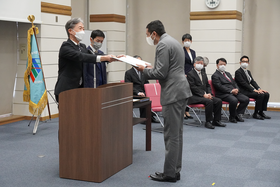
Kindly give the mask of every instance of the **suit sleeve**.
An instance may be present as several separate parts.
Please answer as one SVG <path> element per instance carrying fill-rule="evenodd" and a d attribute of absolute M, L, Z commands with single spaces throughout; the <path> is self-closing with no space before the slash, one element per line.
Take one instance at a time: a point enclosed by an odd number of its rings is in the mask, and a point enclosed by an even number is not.
<path fill-rule="evenodd" d="M 73 47 L 70 43 L 66 42 L 64 43 L 63 43 L 60 49 L 59 56 L 60 57 L 73 61 L 80 62 L 92 63 L 96 63 L 96 57 L 98 57 L 94 54 L 82 53 L 84 52 L 79 51 Z"/>
<path fill-rule="evenodd" d="M 238 84 L 243 88 L 249 91 L 253 91 L 255 89 L 249 85 L 246 81 L 242 75 L 242 74 L 238 69 L 235 73 L 235 79 Z"/>
<path fill-rule="evenodd" d="M 252 78 L 251 83 L 251 84 L 254 88 L 258 90 L 260 87 L 259 86 L 255 81 L 252 76 L 250 71 L 248 69 L 248 72 L 251 78 Z"/>
<path fill-rule="evenodd" d="M 187 79 L 189 83 L 193 96 L 194 95 L 198 96 L 203 97 L 204 93 L 205 94 L 204 90 L 203 90 L 196 85 L 196 82 L 194 77 L 192 73 L 188 73 L 187 75 Z M 192 72 L 191 70 L 190 72 Z"/>
<path fill-rule="evenodd" d="M 217 76 L 215 72 L 212 76 L 212 83 L 216 90 L 217 90 L 223 93 L 230 93 L 232 90 L 221 84 L 221 80 L 219 79 L 218 74 Z"/>
<path fill-rule="evenodd" d="M 131 74 L 130 75 L 129 71 L 126 71 L 125 74 L 125 82 L 129 82 L 133 83 L 133 95 L 138 95 L 138 94 L 140 91 L 135 88 Z"/>
<path fill-rule="evenodd" d="M 155 67 L 152 69 L 144 69 L 143 73 L 147 79 L 158 79 L 158 80 L 166 78 L 168 74 L 169 64 L 169 54 L 167 46 L 163 43 L 159 43 L 156 50 L 156 58 Z"/>

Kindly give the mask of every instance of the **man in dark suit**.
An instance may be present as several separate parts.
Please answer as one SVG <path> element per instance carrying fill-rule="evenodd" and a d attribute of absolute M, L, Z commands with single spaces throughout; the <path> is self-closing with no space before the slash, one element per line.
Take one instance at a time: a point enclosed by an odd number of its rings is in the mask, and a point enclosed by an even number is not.
<path fill-rule="evenodd" d="M 205 72 L 201 70 L 204 68 L 204 61 L 203 57 L 199 56 L 194 59 L 194 69 L 191 70 L 187 75 L 187 77 L 193 96 L 189 98 L 188 104 L 204 104 L 205 106 L 205 115 L 206 119 L 205 126 L 206 128 L 213 129 L 217 126 L 223 127 L 227 126 L 225 124 L 221 123 L 221 114 L 222 100 L 218 98 L 214 97 L 213 97 L 210 85 L 209 85 L 207 76 Z M 212 113 L 214 113 L 214 119 L 212 114 Z"/>
<path fill-rule="evenodd" d="M 241 67 L 235 72 L 235 80 L 238 86 L 239 86 L 240 92 L 249 97 L 250 98 L 254 98 L 256 101 L 255 110 L 253 116 L 253 118 L 262 120 L 264 119 L 268 119 L 272 118 L 266 115 L 262 112 L 267 110 L 267 104 L 270 96 L 268 92 L 260 88 L 253 78 L 250 71 L 247 68 L 249 64 L 249 57 L 245 56 L 241 56 L 240 63 Z"/>
<path fill-rule="evenodd" d="M 93 54 L 89 54 L 84 44 L 80 43 L 84 34 L 84 28 L 83 21 L 79 18 L 73 18 L 67 22 L 65 26 L 66 31 L 68 36 L 68 40 L 63 43 L 59 51 L 59 61 L 58 66 L 59 66 L 57 82 L 55 86 L 55 92 L 56 100 L 59 101 L 59 94 L 64 91 L 72 89 L 79 88 L 83 87 L 83 62 L 90 63 L 99 63 L 102 61 L 106 61 L 110 62 L 114 61 L 113 55 L 109 55 L 103 56 Z"/>
<path fill-rule="evenodd" d="M 133 83 L 133 95 L 142 96 L 140 97 L 144 97 L 146 96 L 145 93 L 144 84 L 148 84 L 149 82 L 145 77 L 141 71 L 139 71 L 134 67 L 132 67 L 132 68 L 126 71 L 125 74 L 125 82 L 129 82 Z M 144 108 L 139 108 L 140 110 L 140 118 L 146 118 L 146 109 Z M 158 123 L 159 121 L 156 119 L 155 114 L 152 113 L 152 122 Z M 140 56 L 136 55 L 133 57 L 142 60 Z"/>
<path fill-rule="evenodd" d="M 159 84 L 161 85 L 161 94 L 160 98 L 162 107 L 162 112 L 164 120 L 164 130 L 165 154 L 164 171 L 149 175 L 152 180 L 170 182 L 175 182 L 180 179 L 180 174 L 182 163 L 182 150 L 183 144 L 182 140 L 183 136 L 183 125 L 184 113 L 188 98 L 192 96 L 187 79 L 186 79 L 184 71 L 184 52 L 179 42 L 167 34 L 161 21 L 157 20 L 149 23 L 146 28 L 146 40 L 149 45 L 156 45 L 156 51 L 154 67 L 150 66 L 145 67 L 139 64 L 137 70 L 143 71 L 143 75 L 148 79 L 152 79 L 159 80 Z"/>
<path fill-rule="evenodd" d="M 249 98 L 238 91 L 240 90 L 232 77 L 230 73 L 225 71 L 227 63 L 226 59 L 222 58 L 216 60 L 217 68 L 216 72 L 212 75 L 212 83 L 215 89 L 215 96 L 223 100 L 224 101 L 229 102 L 229 110 L 230 114 L 229 121 L 233 123 L 237 123 L 237 121 L 241 122 L 245 122 L 242 118 L 242 114 L 244 114 L 246 108 L 249 102 Z M 240 102 L 239 106 L 237 107 L 238 102 Z"/>
<path fill-rule="evenodd" d="M 108 62 L 100 61 L 102 62 L 94 64 L 90 63 L 84 63 L 83 74 L 84 72 L 84 87 L 89 88 L 95 88 L 102 85 L 107 84 L 107 76 L 106 67 Z M 100 55 L 104 55 L 103 51 L 99 50 L 102 46 L 103 41 L 105 37 L 104 33 L 100 30 L 93 30 L 91 34 L 91 38 L 90 39 L 91 43 L 87 48 L 89 53 L 91 54 Z"/>

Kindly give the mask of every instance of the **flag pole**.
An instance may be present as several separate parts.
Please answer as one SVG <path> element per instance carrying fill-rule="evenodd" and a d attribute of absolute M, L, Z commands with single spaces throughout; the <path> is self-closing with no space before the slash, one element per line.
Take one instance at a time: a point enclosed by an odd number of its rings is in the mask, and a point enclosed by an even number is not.
<path fill-rule="evenodd" d="M 33 32 L 35 37 L 38 50 L 40 61 L 41 67 L 43 78 L 44 83 L 46 92 L 47 92 L 46 84 L 43 70 L 42 62 L 39 48 L 36 34 L 36 30 L 35 27 L 33 27 L 34 26 L 33 21 L 35 20 L 35 16 L 33 15 L 29 15 L 28 18 L 28 20 L 32 23 Z M 49 116 L 49 117 L 51 121 L 51 114 L 50 112 L 49 101 L 47 97 L 47 104 Z M 38 116 L 39 118 L 39 115 Z"/>

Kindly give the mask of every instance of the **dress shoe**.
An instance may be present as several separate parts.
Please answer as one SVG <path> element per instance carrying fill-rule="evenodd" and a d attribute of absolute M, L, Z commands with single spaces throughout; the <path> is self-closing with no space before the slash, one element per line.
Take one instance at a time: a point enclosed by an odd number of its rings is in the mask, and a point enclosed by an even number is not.
<path fill-rule="evenodd" d="M 205 127 L 211 129 L 215 129 L 214 125 L 213 127 L 212 124 L 209 122 L 205 122 Z"/>
<path fill-rule="evenodd" d="M 172 177 L 166 176 L 162 173 L 157 174 L 159 175 L 155 174 L 151 174 L 150 177 L 152 180 L 163 182 L 176 182 L 177 180 L 177 178 L 176 177 Z"/>
<path fill-rule="evenodd" d="M 237 120 L 235 118 L 231 117 L 229 117 L 229 122 L 236 123 L 237 123 Z"/>
<path fill-rule="evenodd" d="M 237 114 L 239 115 L 236 115 L 235 119 L 240 122 L 244 122 L 243 118 L 242 120 L 241 114 Z"/>
<path fill-rule="evenodd" d="M 192 119 L 194 118 L 190 115 L 191 116 L 189 116 L 186 115 L 187 118 Z"/>
<path fill-rule="evenodd" d="M 183 118 L 187 120 L 189 118 L 187 116 L 183 116 L 185 117 Z"/>
<path fill-rule="evenodd" d="M 262 112 L 259 112 L 259 115 L 265 119 L 271 119 L 271 117 L 267 116 Z"/>
<path fill-rule="evenodd" d="M 256 113 L 255 113 L 251 116 L 255 119 L 264 120 L 264 118 L 258 114 Z"/>
<path fill-rule="evenodd" d="M 212 124 L 213 126 L 226 127 L 226 124 L 221 123 L 221 121 L 214 121 Z"/>
<path fill-rule="evenodd" d="M 177 180 L 180 180 L 180 172 L 179 172 L 178 173 L 177 172 L 175 176 Z M 163 175 L 163 173 L 159 172 L 155 172 L 156 175 Z"/>

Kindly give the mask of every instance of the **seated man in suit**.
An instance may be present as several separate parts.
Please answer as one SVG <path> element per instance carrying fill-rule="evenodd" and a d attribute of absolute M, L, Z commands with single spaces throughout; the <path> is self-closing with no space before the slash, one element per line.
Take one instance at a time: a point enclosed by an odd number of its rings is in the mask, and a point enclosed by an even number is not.
<path fill-rule="evenodd" d="M 216 60 L 217 68 L 216 72 L 212 75 L 212 83 L 216 91 L 216 96 L 224 101 L 229 102 L 229 110 L 230 114 L 229 121 L 233 123 L 237 123 L 237 121 L 244 122 L 242 118 L 242 114 L 244 114 L 246 108 L 249 102 L 249 98 L 243 94 L 239 92 L 239 89 L 236 83 L 232 77 L 230 73 L 225 71 L 227 63 L 226 59 L 222 58 Z M 240 102 L 239 106 L 237 107 L 238 102 Z"/>
<path fill-rule="evenodd" d="M 136 95 L 144 97 L 146 96 L 145 93 L 144 84 L 150 83 L 149 82 L 142 74 L 142 72 L 138 71 L 136 68 L 132 67 L 132 68 L 126 71 L 125 74 L 125 82 L 129 82 L 133 83 L 133 95 Z M 146 112 L 145 108 L 139 108 L 140 112 L 140 118 L 146 118 Z M 152 113 L 152 122 L 159 123 L 159 121 L 155 118 L 155 114 Z M 143 59 L 140 56 L 136 55 L 133 57 L 141 60 Z"/>
<path fill-rule="evenodd" d="M 187 75 L 187 77 L 193 96 L 189 98 L 188 104 L 204 104 L 205 106 L 205 116 L 206 118 L 205 127 L 210 129 L 214 129 L 216 125 L 217 126 L 224 127 L 227 125 L 221 123 L 221 114 L 222 100 L 218 98 L 212 96 L 212 93 L 210 85 L 209 85 L 207 76 L 205 72 L 201 70 L 204 68 L 204 61 L 203 57 L 199 56 L 197 56 L 194 60 L 194 69 L 191 70 Z M 214 113 L 214 119 L 212 114 L 212 113 Z"/>
<path fill-rule="evenodd" d="M 88 88 L 92 88 L 107 84 L 107 76 L 106 67 L 108 62 L 104 61 L 101 62 L 96 64 L 84 63 L 83 71 L 84 75 L 84 87 Z M 89 53 L 92 54 L 100 55 L 104 55 L 103 51 L 99 50 L 102 46 L 105 37 L 104 33 L 100 30 L 92 30 L 90 40 L 91 44 L 87 47 Z"/>
<path fill-rule="evenodd" d="M 260 88 L 253 78 L 250 71 L 247 68 L 249 64 L 249 57 L 245 56 L 241 57 L 240 62 L 241 67 L 235 72 L 235 80 L 239 88 L 241 93 L 242 93 L 250 98 L 254 98 L 256 101 L 255 112 L 254 110 L 253 118 L 262 120 L 266 119 L 270 119 L 271 117 L 265 115 L 263 111 L 267 111 L 267 104 L 270 96 L 268 92 Z"/>

